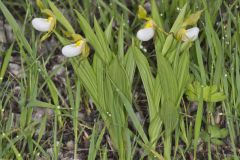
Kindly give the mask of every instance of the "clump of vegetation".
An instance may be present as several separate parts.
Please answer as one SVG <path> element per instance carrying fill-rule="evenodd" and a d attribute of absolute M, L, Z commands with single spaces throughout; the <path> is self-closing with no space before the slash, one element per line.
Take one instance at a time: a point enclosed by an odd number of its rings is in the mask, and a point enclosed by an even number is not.
<path fill-rule="evenodd" d="M 4 1 L 0 2 L 1 15 L 0 26 L 1 53 L 0 62 L 0 159 L 113 159 L 127 160 L 142 159 L 239 159 L 239 131 L 240 83 L 239 56 L 240 24 L 238 12 L 239 0 L 231 1 L 218 0 L 214 1 L 198 0 L 154 1 L 108 0 L 110 1 L 96 0 L 79 2 L 75 0 L 65 1 L 38 0 L 34 1 Z"/>

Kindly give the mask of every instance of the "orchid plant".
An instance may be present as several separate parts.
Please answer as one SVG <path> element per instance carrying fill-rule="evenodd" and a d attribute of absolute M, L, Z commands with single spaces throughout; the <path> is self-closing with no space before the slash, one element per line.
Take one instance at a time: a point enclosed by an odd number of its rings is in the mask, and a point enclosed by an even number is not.
<path fill-rule="evenodd" d="M 143 28 L 137 32 L 137 38 L 141 41 L 148 41 L 154 38 L 156 57 L 157 57 L 157 74 L 155 77 L 150 70 L 150 65 L 147 59 L 137 47 L 134 53 L 137 66 L 141 76 L 144 86 L 148 101 L 149 115 L 149 127 L 148 131 L 150 139 L 150 143 L 153 150 L 155 148 L 160 135 L 164 133 L 164 159 L 171 159 L 172 135 L 177 126 L 179 118 L 179 110 L 181 98 L 185 92 L 190 81 L 189 64 L 189 50 L 191 43 L 198 38 L 199 30 L 198 26 L 186 29 L 189 26 L 196 25 L 200 16 L 202 11 L 196 12 L 185 18 L 186 8 L 186 4 L 182 9 L 171 29 L 169 32 L 166 31 L 155 22 L 160 20 L 156 19 L 157 9 L 153 10 L 155 17 L 153 18 L 147 15 L 147 11 L 141 6 L 139 6 L 138 13 L 138 18 L 146 21 Z M 162 38 L 154 37 L 157 33 L 162 34 Z M 153 6 L 155 6 L 155 2 L 151 1 Z M 159 45 L 159 43 L 163 43 L 163 45 Z M 148 159 L 152 159 L 151 155 Z"/>
<path fill-rule="evenodd" d="M 165 151 L 164 156 L 166 159 L 170 159 L 171 138 L 169 139 L 178 121 L 178 107 L 182 96 L 185 90 L 187 82 L 189 81 L 188 65 L 184 65 L 181 63 L 189 64 L 188 52 L 188 47 L 182 50 L 182 56 L 179 56 L 179 62 L 176 63 L 176 58 L 171 57 L 175 62 L 174 64 L 169 63 L 169 59 L 165 59 L 164 55 L 158 55 L 159 72 L 155 80 L 151 75 L 151 73 L 148 73 L 154 83 L 155 87 L 147 86 L 149 79 L 145 81 L 145 75 L 141 71 L 146 70 L 149 72 L 147 68 L 145 68 L 141 61 L 147 61 L 140 51 L 140 50 L 134 47 L 131 51 L 133 52 L 139 70 L 146 90 L 148 87 L 152 88 L 151 93 L 147 93 L 149 105 L 150 121 L 149 133 L 150 137 L 150 144 L 144 135 L 142 134 L 144 141 L 151 149 L 155 150 L 155 146 L 159 136 L 162 131 L 164 125 L 166 131 L 164 143 L 165 145 Z M 186 29 L 189 25 L 195 25 L 200 17 L 201 11 L 199 11 L 189 16 L 187 19 L 183 20 L 186 9 L 185 5 L 177 20 L 181 22 L 173 25 L 174 31 L 167 32 L 156 24 L 153 18 L 149 17 L 145 9 L 141 6 L 139 6 L 138 14 L 138 18 L 142 19 L 146 21 L 143 28 L 138 31 L 136 37 L 141 41 L 150 41 L 158 31 L 168 37 L 163 47 L 169 44 L 169 36 L 174 37 L 176 41 L 181 40 L 188 43 L 198 39 L 199 28 L 197 27 Z M 62 49 L 62 54 L 67 57 L 73 57 L 83 53 L 88 56 L 89 48 L 87 44 L 87 40 L 80 35 L 73 33 L 71 35 L 74 41 L 74 43 L 66 45 Z M 52 32 L 52 30 L 56 24 L 54 16 L 52 12 L 48 11 L 49 15 L 48 19 L 36 18 L 32 20 L 33 27 L 38 30 L 44 32 Z M 119 139 L 114 140 L 116 133 L 115 131 L 119 132 L 118 126 L 115 129 L 107 125 L 107 126 L 116 148 L 120 154 L 119 156 L 124 159 L 129 159 L 129 154 L 124 155 L 125 151 L 121 150 L 122 146 L 124 146 L 124 142 Z M 89 89 L 89 93 L 99 110 L 105 120 L 110 115 L 116 117 L 115 112 L 108 110 L 106 112 L 102 112 L 102 108 L 111 108 L 107 103 L 100 102 Z M 102 42 L 92 41 L 94 36 L 93 31 L 81 25 L 90 42 L 96 50 L 99 55 L 99 48 L 95 43 L 104 43 Z M 121 67 L 123 69 L 120 64 L 115 62 L 115 64 L 109 65 L 113 56 L 110 50 L 106 50 L 108 44 L 105 44 L 106 48 L 102 48 L 103 52 L 108 55 L 109 59 L 106 59 L 107 66 L 112 67 L 115 65 L 117 73 Z M 112 88 L 109 86 L 107 90 L 113 89 L 112 94 L 115 94 L 114 87 L 120 87 L 121 92 L 124 92 L 115 80 L 111 80 L 113 84 Z M 170 88 L 165 86 L 167 81 L 172 81 L 172 84 L 176 84 Z M 83 70 L 82 71 L 74 67 L 77 73 L 79 73 L 80 79 L 84 80 L 81 78 Z M 184 71 L 179 72 L 178 68 L 174 68 L 177 64 L 180 68 L 184 68 Z M 118 112 L 121 113 L 124 109 L 124 105 L 120 103 L 118 108 L 122 108 L 123 110 Z M 120 99 L 112 97 L 111 101 L 116 102 L 123 98 Z M 175 114 L 175 118 L 170 118 L 165 115 Z M 85 20 L 78 13 L 81 23 Z M 105 72 L 112 78 L 108 68 Z M 98 34 L 96 38 L 101 38 L 104 35 Z M 168 92 L 172 90 L 170 93 L 165 95 L 160 92 Z M 178 85 L 180 86 L 175 95 L 174 93 Z M 88 84 L 85 82 L 85 87 L 89 88 Z M 100 28 L 96 27 L 99 32 L 102 32 Z M 98 26 L 96 20 L 94 25 Z M 180 75 L 175 75 L 178 71 Z M 165 79 L 160 78 L 165 75 Z M 181 84 L 177 84 L 178 79 Z M 105 92 L 103 87 L 101 92 Z M 131 101 L 131 96 L 127 99 Z M 157 96 L 151 95 L 157 93 Z M 127 116 L 125 113 L 121 116 Z M 107 121 L 106 124 L 112 124 Z M 116 123 L 114 119 L 113 118 L 113 123 Z M 175 52 L 173 56 L 177 56 Z M 122 139 L 125 136 L 121 135 Z M 103 62 L 96 62 L 100 64 Z M 108 83 L 103 86 L 109 85 Z M 74 62 L 72 66 L 75 66 Z M 87 73 L 89 71 L 83 71 Z M 124 81 L 128 81 L 126 78 Z M 124 93 L 128 95 L 130 93 Z M 123 124 L 126 122 L 120 122 Z M 127 134 L 124 131 L 123 134 Z M 159 91 L 153 90 L 158 89 Z"/>
<path fill-rule="evenodd" d="M 164 54 L 159 56 L 159 73 L 155 79 L 148 73 L 150 77 L 152 77 L 156 87 L 151 89 L 158 89 L 159 91 L 152 90 L 149 94 L 147 93 L 149 105 L 150 121 L 149 133 L 150 137 L 150 141 L 148 141 L 141 128 L 138 133 L 142 135 L 143 140 L 149 148 L 155 150 L 155 146 L 159 136 L 162 131 L 164 125 L 166 131 L 165 135 L 165 150 L 164 157 L 170 159 L 171 138 L 169 139 L 170 135 L 174 130 L 178 121 L 178 114 L 177 112 L 181 97 L 184 92 L 188 79 L 188 66 L 181 66 L 182 61 L 189 61 L 188 57 L 188 47 L 182 50 L 183 54 L 179 58 L 179 67 L 185 70 L 175 77 L 174 72 L 178 72 L 178 70 L 175 71 L 175 66 L 170 64 L 167 59 L 165 59 Z M 138 31 L 136 37 L 141 41 L 150 41 L 158 31 L 168 37 L 165 42 L 165 46 L 168 45 L 169 37 L 174 37 L 176 41 L 181 40 L 188 43 L 197 39 L 199 32 L 199 28 L 197 27 L 186 29 L 187 26 L 196 24 L 200 16 L 201 11 L 195 13 L 191 15 L 184 22 L 183 18 L 186 10 L 186 6 L 180 14 L 177 21 L 182 21 L 181 23 L 177 23 L 173 28 L 179 28 L 178 30 L 167 32 L 156 24 L 153 18 L 149 17 L 145 9 L 141 6 L 139 6 L 138 17 L 146 21 L 143 28 Z M 82 23 L 84 22 L 85 26 L 80 24 L 88 39 L 99 55 L 101 50 L 109 57 L 109 58 L 102 62 L 97 62 L 103 60 L 100 55 L 94 58 L 98 64 L 107 63 L 107 66 L 111 67 L 112 69 L 104 71 L 113 79 L 108 82 L 113 84 L 112 88 L 109 86 L 106 90 L 112 89 L 112 93 L 114 94 L 115 87 L 120 87 L 120 91 L 128 95 L 130 91 L 124 91 L 117 83 L 111 75 L 113 65 L 116 67 L 118 73 L 120 68 L 126 70 L 119 63 L 111 64 L 111 57 L 115 57 L 109 49 L 107 53 L 106 51 L 107 45 L 96 40 L 98 38 L 104 38 L 99 33 L 93 42 L 94 33 L 88 28 L 86 28 L 87 25 L 84 19 L 79 13 L 77 13 Z M 114 145 L 119 152 L 119 156 L 124 159 L 129 159 L 129 154 L 124 155 L 125 151 L 121 149 L 128 140 L 124 140 L 122 135 L 120 139 L 115 139 L 117 133 L 119 129 L 114 127 L 112 128 L 107 117 L 111 118 L 112 116 L 116 116 L 114 112 L 110 109 L 111 107 L 106 103 L 100 101 L 93 95 L 93 91 L 87 90 L 89 94 L 93 99 L 103 118 L 106 122 L 109 131 L 114 143 Z M 80 34 L 70 33 L 74 43 L 66 45 L 62 49 L 62 54 L 67 57 L 72 57 L 80 55 L 82 53 L 87 57 L 89 53 L 89 48 L 87 44 L 87 40 L 83 38 Z M 38 30 L 44 32 L 51 32 L 56 23 L 52 12 L 48 12 L 52 14 L 48 19 L 37 18 L 32 20 L 33 27 Z M 145 73 L 142 73 L 143 69 L 149 72 L 147 68 L 145 68 L 141 61 L 147 61 L 138 48 L 134 47 L 130 50 L 134 55 L 136 63 L 140 72 L 142 79 L 144 82 L 145 89 L 149 88 L 147 84 L 149 80 L 145 80 Z M 81 76 L 89 77 L 91 75 L 84 75 L 80 72 L 89 73 L 84 68 L 80 69 L 77 68 L 75 62 L 72 65 L 84 83 L 86 88 L 91 89 Z M 161 93 L 165 90 L 175 92 L 177 85 L 177 79 L 181 82 L 179 90 L 174 94 L 169 94 L 165 95 Z M 169 88 L 165 86 L 166 81 L 172 81 L 172 84 L 176 84 L 176 86 Z M 112 97 L 111 101 L 116 102 L 120 100 L 123 101 L 125 99 Z M 120 113 L 125 110 L 121 101 L 120 103 L 118 108 L 124 109 L 118 112 Z M 162 114 L 170 115 L 174 113 L 175 117 L 170 119 Z M 132 115 L 136 125 L 138 124 L 134 115 L 128 111 L 128 114 Z M 95 21 L 96 29 L 98 32 L 102 32 Z M 102 111 L 102 109 L 107 107 L 111 110 Z M 101 47 L 105 46 L 106 48 L 99 48 L 98 44 L 102 43 Z M 160 78 L 165 74 L 166 77 L 165 79 Z M 156 94 L 158 92 L 157 97 L 151 94 L 151 93 Z M 167 108 L 162 105 L 171 105 Z M 105 92 L 103 87 L 101 92 Z M 131 96 L 127 99 L 131 101 Z M 117 123 L 116 122 L 113 118 L 113 123 Z M 121 116 L 127 116 L 125 113 Z M 120 120 L 122 124 L 126 123 Z M 184 79 L 180 79 L 178 78 L 184 77 Z M 120 142 L 122 138 L 124 142 Z M 127 134 L 123 131 L 122 134 Z M 151 159 L 151 152 L 149 158 Z M 166 74 L 171 74 L 171 76 L 167 75 Z M 103 86 L 109 85 L 108 83 Z M 126 78 L 124 81 L 128 81 Z M 115 93 L 119 94 L 119 91 Z M 129 145 L 129 141 L 126 145 Z M 102 39 L 103 41 L 107 41 Z"/>

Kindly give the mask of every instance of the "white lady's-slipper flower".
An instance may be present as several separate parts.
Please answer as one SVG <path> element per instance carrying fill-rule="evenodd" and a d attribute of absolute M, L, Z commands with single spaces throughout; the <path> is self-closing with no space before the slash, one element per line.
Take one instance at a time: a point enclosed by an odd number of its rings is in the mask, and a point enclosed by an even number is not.
<path fill-rule="evenodd" d="M 182 41 L 186 42 L 187 41 L 193 41 L 197 39 L 198 37 L 199 32 L 199 28 L 198 27 L 194 27 L 186 30 L 184 35 L 182 37 Z"/>
<path fill-rule="evenodd" d="M 44 18 L 35 18 L 32 20 L 32 24 L 35 29 L 42 32 L 48 32 L 51 28 L 54 22 L 53 17 L 49 17 L 48 19 Z"/>
<path fill-rule="evenodd" d="M 84 40 L 80 40 L 76 42 L 77 43 L 67 45 L 62 48 L 62 54 L 67 57 L 73 57 L 78 55 L 82 53 L 82 52 L 85 48 L 86 42 Z"/>
<path fill-rule="evenodd" d="M 154 22 L 152 20 L 148 20 L 150 21 L 147 21 L 143 29 L 140 29 L 137 33 L 137 38 L 142 41 L 148 41 L 154 37 L 155 31 L 155 27 L 154 29 L 155 25 Z"/>

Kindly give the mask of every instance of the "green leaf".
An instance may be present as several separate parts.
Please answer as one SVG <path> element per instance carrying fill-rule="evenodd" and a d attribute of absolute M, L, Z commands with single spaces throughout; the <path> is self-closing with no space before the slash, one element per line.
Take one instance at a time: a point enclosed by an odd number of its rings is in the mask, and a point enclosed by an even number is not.
<path fill-rule="evenodd" d="M 157 4 L 155 0 L 151 0 L 150 3 L 151 1 L 151 9 L 152 17 L 154 21 L 158 26 L 158 27 L 163 28 L 162 21 L 162 19 L 161 19 Z"/>
<path fill-rule="evenodd" d="M 102 49 L 105 54 L 106 58 L 105 56 L 105 60 L 108 56 L 109 58 L 109 62 L 112 55 L 112 53 L 109 47 L 109 44 L 104 33 L 99 24 L 96 18 L 94 16 L 94 27 L 96 34 L 97 37 Z"/>
<path fill-rule="evenodd" d="M 187 4 L 185 4 L 178 16 L 173 25 L 170 31 L 172 33 L 176 34 L 181 27 L 182 23 L 184 19 L 185 14 L 187 6 Z M 162 55 L 166 55 L 169 50 L 170 49 L 172 44 L 173 44 L 174 38 L 172 35 L 169 35 L 166 40 L 163 47 L 162 51 Z"/>
<path fill-rule="evenodd" d="M 54 14 L 56 18 L 65 28 L 66 30 L 67 28 L 67 31 L 74 34 L 75 32 L 73 28 L 69 22 L 63 15 L 61 11 L 59 11 L 59 10 L 51 0 L 47 0 L 48 3 Z"/>
<path fill-rule="evenodd" d="M 9 11 L 5 6 L 1 0 L 0 3 L 0 8 L 2 12 L 6 18 L 11 27 L 12 27 L 14 34 L 18 40 L 20 44 L 22 44 L 27 51 L 31 56 L 32 52 L 32 48 L 30 46 L 23 33 L 19 26 L 12 15 Z"/>
<path fill-rule="evenodd" d="M 189 70 L 190 62 L 189 53 L 190 52 L 186 51 L 184 52 L 183 52 L 179 58 L 178 60 L 177 58 L 178 63 L 174 69 L 177 77 L 177 82 L 180 95 L 181 93 L 180 97 L 183 94 L 186 89 L 188 82 L 189 84 L 190 78 Z"/>
<path fill-rule="evenodd" d="M 225 143 L 221 140 L 216 138 L 212 138 L 211 141 L 213 144 L 218 145 L 223 145 Z"/>
<path fill-rule="evenodd" d="M 130 84 L 132 84 L 133 81 L 136 68 L 136 64 L 134 59 L 133 50 L 133 46 L 131 46 L 128 50 L 125 56 L 124 57 L 124 64 L 123 64 L 126 71 L 126 73 L 128 76 Z"/>
<path fill-rule="evenodd" d="M 120 60 L 122 60 L 124 56 L 124 21 L 123 17 L 122 17 L 119 30 L 118 33 L 118 40 L 117 38 L 118 46 L 118 56 Z"/>
<path fill-rule="evenodd" d="M 217 126 L 216 125 L 212 125 L 208 127 L 208 130 L 211 136 L 211 138 L 226 138 L 228 135 L 228 129 L 227 128 L 223 128 L 221 129 Z"/>
<path fill-rule="evenodd" d="M 122 101 L 122 103 L 123 103 L 126 110 L 133 123 L 135 128 L 138 132 L 140 136 L 144 142 L 146 144 L 150 143 L 149 142 L 147 137 L 144 131 L 140 122 L 135 113 L 133 109 L 131 100 L 129 98 L 129 91 L 127 91 L 127 94 L 122 85 L 118 86 L 119 81 L 118 83 L 115 78 L 115 80 L 113 79 L 113 80 L 110 78 L 114 78 L 109 76 L 109 80 L 110 79 L 112 84 L 113 84 L 113 86 L 116 90 Z"/>
<path fill-rule="evenodd" d="M 23 159 L 20 153 L 17 148 L 14 144 L 12 140 L 4 133 L 2 133 L 2 135 L 0 137 L 3 138 L 7 139 L 7 140 L 11 146 L 12 150 L 13 150 L 17 160 L 23 160 Z"/>
<path fill-rule="evenodd" d="M 27 106 L 28 107 L 37 107 L 48 108 L 55 109 L 58 107 L 54 105 L 46 102 L 35 100 L 31 101 L 30 101 Z"/>
<path fill-rule="evenodd" d="M 136 62 L 141 78 L 143 83 L 147 98 L 148 102 L 149 108 L 150 119 L 154 117 L 153 115 L 156 114 L 153 97 L 154 83 L 155 80 L 151 72 L 151 70 L 148 62 L 146 58 L 140 50 L 136 47 L 134 47 L 133 50 L 134 58 Z"/>
<path fill-rule="evenodd" d="M 3 63 L 1 67 L 0 74 L 0 84 L 1 84 L 5 74 L 7 68 L 11 57 L 13 47 L 13 43 L 6 52 L 5 56 L 4 57 Z"/>
<path fill-rule="evenodd" d="M 226 98 L 225 94 L 222 92 L 218 92 L 218 87 L 216 85 L 208 86 L 201 86 L 199 82 L 197 81 L 196 81 L 192 83 L 194 84 L 190 84 L 187 89 L 186 94 L 189 100 L 194 101 L 198 101 L 198 97 L 200 93 L 201 87 L 203 88 L 203 100 L 207 102 L 217 102 L 225 100 Z"/>
<path fill-rule="evenodd" d="M 100 143 L 102 140 L 103 136 L 105 132 L 105 127 L 102 129 L 100 134 L 98 138 L 97 138 L 99 126 L 95 125 L 93 129 L 90 141 L 90 144 L 88 156 L 88 160 L 91 160 L 96 159 L 97 153 L 100 148 Z"/>
<path fill-rule="evenodd" d="M 186 19 L 184 21 L 182 25 L 182 27 L 185 27 L 189 25 L 195 25 L 198 21 L 200 17 L 202 12 L 203 12 L 203 10 L 199 10 L 201 11 L 198 11 L 192 14 Z"/>
<path fill-rule="evenodd" d="M 112 37 L 113 33 L 112 29 L 113 27 L 112 28 L 113 22 L 114 19 L 112 18 L 110 22 L 104 32 L 105 33 L 105 37 L 106 37 L 108 43 L 110 44 L 111 40 L 112 42 L 113 36 Z"/>
<path fill-rule="evenodd" d="M 100 40 L 103 41 L 107 40 L 103 37 L 105 36 L 102 32 L 102 31 L 99 26 L 98 23 L 95 23 L 95 28 L 97 29 L 96 34 L 98 35 L 97 37 L 92 29 L 92 28 L 87 21 L 79 12 L 75 10 L 76 13 L 79 21 L 79 24 L 81 28 L 85 34 L 85 35 L 87 39 L 91 44 L 95 50 L 96 52 L 94 53 L 98 54 L 102 61 L 106 63 L 109 63 L 111 58 L 111 52 L 110 54 L 109 46 L 106 45 L 106 42 L 100 42 Z"/>

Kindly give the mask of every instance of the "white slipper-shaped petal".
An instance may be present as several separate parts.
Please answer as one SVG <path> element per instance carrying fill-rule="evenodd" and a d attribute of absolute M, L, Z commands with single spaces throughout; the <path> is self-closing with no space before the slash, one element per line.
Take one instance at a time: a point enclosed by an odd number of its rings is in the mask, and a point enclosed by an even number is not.
<path fill-rule="evenodd" d="M 185 31 L 187 32 L 185 34 L 182 38 L 182 40 L 185 42 L 191 40 L 189 41 L 193 41 L 197 39 L 198 37 L 199 32 L 199 28 L 198 27 L 195 27 L 191 28 Z"/>
<path fill-rule="evenodd" d="M 46 32 L 50 30 L 51 26 L 51 20 L 43 18 L 35 18 L 32 20 L 32 24 L 35 29 L 42 32 Z"/>
<path fill-rule="evenodd" d="M 140 29 L 137 33 L 137 38 L 142 41 L 148 41 L 153 38 L 154 34 L 154 28 L 150 27 L 152 28 L 146 28 Z"/>
<path fill-rule="evenodd" d="M 73 57 L 78 55 L 81 54 L 81 53 L 84 47 L 82 42 L 80 45 L 78 45 L 75 43 L 73 44 L 67 45 L 62 48 L 62 54 L 67 57 Z"/>

